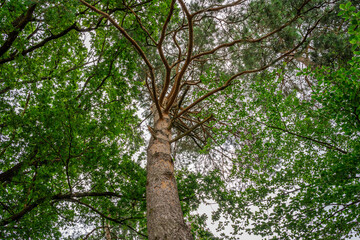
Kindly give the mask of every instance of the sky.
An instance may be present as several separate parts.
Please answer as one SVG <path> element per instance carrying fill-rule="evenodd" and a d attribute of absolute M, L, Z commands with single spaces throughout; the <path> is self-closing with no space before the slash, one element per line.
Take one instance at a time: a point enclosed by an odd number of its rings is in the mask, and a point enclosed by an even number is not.
<path fill-rule="evenodd" d="M 217 209 L 217 205 L 216 204 L 204 205 L 206 204 L 201 204 L 197 212 L 200 214 L 204 214 L 204 213 L 208 215 L 208 218 L 206 222 L 210 230 L 215 236 L 220 237 L 220 232 L 217 232 L 216 227 L 217 229 L 217 223 L 214 223 L 211 219 L 211 212 L 215 211 Z M 261 236 L 251 235 L 245 233 L 237 238 L 240 240 L 261 240 Z M 228 235 L 230 235 L 232 229 L 229 225 L 227 228 L 226 226 L 224 233 Z M 220 221 L 224 221 L 226 219 L 222 218 L 221 217 Z"/>

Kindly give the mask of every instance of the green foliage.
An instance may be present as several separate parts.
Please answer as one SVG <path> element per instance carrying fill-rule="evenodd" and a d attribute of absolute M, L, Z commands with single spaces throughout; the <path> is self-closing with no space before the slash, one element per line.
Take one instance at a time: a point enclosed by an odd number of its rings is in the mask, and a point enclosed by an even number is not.
<path fill-rule="evenodd" d="M 298 78 L 314 79 L 308 91 L 298 88 L 285 92 L 281 89 L 284 82 L 284 75 L 283 71 L 264 72 L 257 77 L 251 85 L 252 92 L 249 101 L 242 103 L 243 109 L 234 112 L 240 121 L 236 127 L 242 127 L 252 134 L 242 136 L 243 141 L 249 142 L 238 150 L 238 162 L 234 163 L 232 174 L 240 178 L 247 187 L 239 194 L 244 205 L 240 208 L 243 215 L 235 211 L 243 221 L 253 220 L 254 227 L 245 227 L 249 232 L 274 239 L 344 239 L 359 235 L 360 230 L 357 222 L 360 215 L 358 193 L 360 189 L 359 181 L 360 135 L 360 94 L 358 44 L 357 39 L 359 35 L 357 20 L 359 15 L 349 3 L 340 6 L 343 10 L 340 14 L 350 22 L 349 29 L 350 41 L 353 46 L 354 57 L 347 64 L 337 68 L 323 67 L 315 70 L 308 68 L 298 74 Z M 224 211 L 230 207 L 226 206 L 220 211 Z"/>
<path fill-rule="evenodd" d="M 82 223 L 82 227 L 99 228 L 100 236 L 105 215 L 122 222 L 117 231 L 124 235 L 133 234 L 130 227 L 145 232 L 145 204 L 144 200 L 146 176 L 144 169 L 131 160 L 142 143 L 134 127 L 139 122 L 135 115 L 137 108 L 130 105 L 139 91 L 137 81 L 132 81 L 136 67 L 134 55 L 125 52 L 129 46 L 125 40 L 112 44 L 107 41 L 115 33 L 105 30 L 102 25 L 91 36 L 90 46 L 86 46 L 85 37 L 89 38 L 73 27 L 75 23 L 79 30 L 93 27 L 93 22 L 82 21 L 94 19 L 83 13 L 77 1 L 53 1 L 37 4 L 33 15 L 34 21 L 28 23 L 1 58 L 4 62 L 0 65 L 1 93 L 0 98 L 1 150 L 0 154 L 1 184 L 0 190 L 1 202 L 1 238 L 12 239 L 59 239 L 66 229 Z M 0 13 L 3 19 L 0 45 L 5 44 L 7 34 L 14 31 L 12 23 L 32 6 L 33 1 L 7 1 L 2 7 Z M 84 228 L 70 232 L 74 238 L 85 233 Z M 66 29 L 70 30 L 60 38 L 53 37 L 63 33 Z M 80 193 L 90 193 L 81 197 L 75 195 Z"/>
<path fill-rule="evenodd" d="M 302 6 L 302 1 L 255 0 L 219 12 L 210 10 L 194 17 L 193 56 L 240 38 L 240 42 L 219 49 L 192 62 L 183 77 L 182 87 L 187 84 L 191 87 L 181 107 L 189 106 L 192 102 L 212 90 L 223 86 L 235 74 L 245 71 L 228 86 L 197 105 L 183 116 L 198 122 L 212 114 L 213 118 L 173 146 L 179 195 L 186 220 L 196 239 L 217 239 L 206 226 L 207 216 L 195 213 L 201 204 L 211 201 L 217 202 L 217 209 L 212 215 L 212 221 L 220 221 L 218 232 L 224 231 L 226 225 L 232 225 L 232 236 L 221 236 L 228 240 L 246 231 L 266 237 L 285 239 L 340 239 L 359 234 L 359 196 L 360 114 L 359 53 L 360 41 L 358 3 L 312 1 Z M 145 142 L 138 116 L 139 112 L 148 113 L 151 102 L 147 86 L 147 71 L 142 60 L 129 42 L 110 22 L 77 1 L 1 1 L 0 20 L 0 239 L 83 239 L 89 233 L 88 239 L 103 239 L 107 227 L 119 239 L 146 239 L 146 209 L 145 194 L 146 178 L 144 146 Z M 165 69 L 156 44 L 160 37 L 163 25 L 167 18 L 171 1 L 89 1 L 95 7 L 110 14 L 138 45 L 154 66 L 156 86 L 159 90 L 164 84 Z M 188 23 L 180 5 L 176 3 L 163 45 L 166 60 L 171 64 L 177 61 L 181 70 L 189 44 Z M 217 7 L 227 1 L 186 1 L 191 12 Z M 177 46 L 170 40 L 177 30 Z M 174 69 L 170 74 L 172 85 L 176 75 Z M 183 132 L 174 124 L 174 134 Z M 305 70 L 297 69 L 302 64 L 306 66 Z M 183 50 L 178 60 L 178 48 Z"/>

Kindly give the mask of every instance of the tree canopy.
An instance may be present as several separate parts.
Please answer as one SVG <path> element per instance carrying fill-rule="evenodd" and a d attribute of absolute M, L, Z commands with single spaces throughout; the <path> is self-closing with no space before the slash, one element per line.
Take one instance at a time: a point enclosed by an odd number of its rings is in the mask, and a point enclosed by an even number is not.
<path fill-rule="evenodd" d="M 210 0 L 78 1 L 38 1 L 0 1 L 0 172 L 0 239 L 151 239 L 165 227 L 154 230 L 151 219 L 156 193 L 148 189 L 160 179 L 159 188 L 170 189 L 180 201 L 181 209 L 176 212 L 186 223 L 195 239 L 217 239 L 205 224 L 207 216 L 196 213 L 201 203 L 217 203 L 218 209 L 211 214 L 214 222 L 223 217 L 227 220 L 218 224 L 219 233 L 227 225 L 232 225 L 233 233 L 221 236 L 227 239 L 236 238 L 246 231 L 269 239 L 344 239 L 359 235 L 360 113 L 359 51 L 360 44 L 359 1 L 287 0 L 240 0 L 236 1 Z M 157 176 L 156 168 L 166 170 Z"/>

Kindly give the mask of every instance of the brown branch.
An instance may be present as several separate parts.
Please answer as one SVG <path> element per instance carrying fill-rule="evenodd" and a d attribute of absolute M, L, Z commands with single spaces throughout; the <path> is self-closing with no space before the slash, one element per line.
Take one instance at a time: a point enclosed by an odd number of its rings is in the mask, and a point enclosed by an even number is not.
<path fill-rule="evenodd" d="M 26 206 L 19 212 L 1 221 L 0 222 L 0 226 L 4 226 L 12 222 L 14 222 L 18 221 L 29 212 L 43 203 L 48 199 L 49 200 L 66 200 L 74 198 L 87 197 L 99 197 L 103 196 L 116 197 L 122 197 L 122 196 L 112 192 L 86 192 L 82 193 L 78 193 L 60 194 L 55 195 L 49 198 L 50 197 L 43 197 L 38 199 L 34 202 L 31 204 Z"/>
<path fill-rule="evenodd" d="M 32 38 L 40 29 L 40 26 L 37 26 L 35 30 L 30 34 L 26 37 L 26 40 L 28 40 Z"/>
<path fill-rule="evenodd" d="M 21 163 L 18 163 L 14 166 L 6 171 L 1 173 L 0 176 L 0 182 L 11 181 L 12 178 L 19 172 L 22 167 L 24 163 L 23 162 L 19 162 Z"/>
<path fill-rule="evenodd" d="M 306 6 L 306 4 L 310 2 L 312 0 L 306 0 L 299 9 L 298 12 L 295 17 L 294 17 L 289 21 L 280 27 L 273 31 L 257 39 L 239 39 L 229 43 L 225 43 L 218 46 L 211 50 L 197 54 L 192 57 L 192 60 L 200 57 L 205 55 L 209 55 L 214 53 L 219 50 L 223 48 L 230 47 L 236 44 L 241 43 L 254 43 L 259 42 L 269 37 L 282 30 L 298 19 L 301 15 L 300 11 Z"/>
<path fill-rule="evenodd" d="M 347 154 L 348 152 L 343 150 L 328 143 L 317 140 L 312 138 L 295 133 L 290 131 L 286 129 L 281 128 L 276 126 L 272 126 L 262 122 L 256 121 L 270 128 L 279 130 L 287 133 L 294 136 L 304 139 L 314 142 L 318 143 L 318 144 L 322 145 L 331 150 L 336 150 L 344 154 Z"/>
<path fill-rule="evenodd" d="M 187 107 L 182 110 L 176 117 L 176 118 L 180 116 L 189 110 L 193 107 L 207 98 L 212 95 L 213 95 L 218 92 L 221 91 L 230 86 L 233 80 L 243 75 L 262 71 L 268 68 L 286 56 L 290 54 L 300 47 L 307 39 L 309 35 L 315 28 L 319 23 L 322 18 L 322 17 L 318 19 L 318 20 L 314 25 L 314 26 L 309 29 L 308 30 L 301 42 L 298 44 L 292 49 L 288 51 L 274 60 L 268 64 L 264 66 L 257 69 L 243 71 L 230 77 L 222 86 L 212 90 L 196 100 L 191 104 Z"/>
<path fill-rule="evenodd" d="M 51 80 L 52 77 L 48 77 L 50 76 L 46 77 L 41 77 L 41 78 L 37 80 L 33 80 L 23 81 L 19 82 L 19 84 L 29 84 L 38 82 L 46 80 Z M 83 67 L 94 62 L 95 61 L 88 61 L 88 62 L 81 64 L 77 66 L 75 66 L 69 69 L 62 73 L 63 74 L 70 72 L 77 69 L 81 67 Z M 1 90 L 0 91 L 0 95 L 6 93 L 14 88 L 14 86 L 10 87 L 7 87 Z M 51 75 L 55 69 L 52 69 L 49 74 Z M 76 97 L 75 99 L 77 99 Z"/>
<path fill-rule="evenodd" d="M 96 230 L 101 229 L 104 227 L 97 227 L 93 229 L 93 230 L 86 234 L 84 238 L 83 239 L 83 240 L 87 240 Z"/>
<path fill-rule="evenodd" d="M 173 36 L 173 40 L 178 50 L 178 59 L 175 64 L 174 63 L 171 67 L 172 69 L 175 65 L 177 66 L 176 69 L 176 74 L 178 73 L 179 65 L 181 59 L 182 53 L 181 49 L 176 39 L 176 36 L 177 32 L 178 31 L 174 32 Z"/>
<path fill-rule="evenodd" d="M 154 139 L 157 139 L 156 134 L 153 128 L 152 129 L 149 125 L 147 126 L 150 133 Z"/>
<path fill-rule="evenodd" d="M 157 43 L 157 48 L 162 61 L 165 67 L 166 71 L 165 77 L 165 81 L 160 95 L 159 101 L 160 105 L 162 105 L 165 95 L 169 87 L 170 81 L 170 79 L 171 69 L 167 60 L 164 54 L 162 46 L 163 42 L 165 38 L 166 32 L 167 27 L 170 21 L 173 14 L 175 2 L 177 0 L 172 0 L 170 7 L 170 9 L 168 15 L 162 28 L 161 35 L 159 41 L 158 45 Z"/>
<path fill-rule="evenodd" d="M 24 56 L 33 51 L 43 46 L 50 41 L 57 39 L 65 35 L 69 32 L 74 29 L 76 29 L 76 22 L 69 27 L 64 30 L 58 34 L 50 36 L 51 37 L 46 38 L 37 44 L 21 52 L 20 54 Z M 0 60 L 0 64 L 2 64 L 13 60 L 19 55 L 15 53 L 11 54 L 11 56 L 7 58 L 3 59 Z"/>
<path fill-rule="evenodd" d="M 147 88 L 150 96 L 153 101 L 155 102 L 155 99 L 152 92 L 150 87 L 148 81 L 147 82 L 148 77 L 146 77 L 145 82 Z"/>
<path fill-rule="evenodd" d="M 120 49 L 115 55 L 113 59 L 111 60 L 108 72 L 106 76 L 104 77 L 99 85 L 89 96 L 91 96 L 103 86 L 107 79 L 111 76 L 111 72 L 115 61 L 118 56 L 121 52 Z"/>
<path fill-rule="evenodd" d="M 206 118 L 202 121 L 197 124 L 184 133 L 178 136 L 172 140 L 171 139 L 170 143 L 175 142 L 191 133 L 194 130 L 198 127 L 200 126 L 211 119 L 213 117 L 212 115 Z"/>
<path fill-rule="evenodd" d="M 343 207 L 344 208 L 338 209 L 338 210 L 334 212 L 329 215 L 325 216 L 326 217 L 319 220 L 321 221 L 317 223 L 310 231 L 311 234 L 314 230 L 315 230 L 321 225 L 327 223 L 331 221 L 331 219 L 339 213 L 344 211 L 348 208 L 359 203 L 360 203 L 360 200 L 356 201 L 355 201 L 348 204 L 344 204 Z"/>
<path fill-rule="evenodd" d="M 152 114 L 152 112 L 146 116 L 137 126 L 137 128 L 139 128 L 143 122 L 147 120 Z"/>
<path fill-rule="evenodd" d="M 22 166 L 26 165 L 26 162 L 19 162 L 11 168 L 6 171 L 1 173 L 0 176 L 0 182 L 10 182 L 15 175 L 19 173 L 19 171 L 24 167 Z M 32 161 L 36 156 L 38 152 L 38 147 L 36 146 L 34 150 L 30 155 L 28 161 L 27 159 L 28 165 L 28 166 L 37 165 L 46 163 L 46 161 L 36 161 L 38 160 Z"/>
<path fill-rule="evenodd" d="M 0 90 L 0 95 L 5 93 L 11 90 L 13 88 L 9 87 L 5 87 L 5 88 Z"/>
<path fill-rule="evenodd" d="M 35 208 L 40 204 L 44 202 L 46 198 L 41 198 L 39 199 L 33 203 L 25 207 L 19 212 L 13 215 L 12 216 L 1 221 L 0 222 L 0 226 L 4 226 L 12 222 L 20 220 L 23 216 Z"/>
<path fill-rule="evenodd" d="M 28 94 L 24 108 L 24 109 L 21 116 L 23 117 L 28 107 L 29 101 L 30 101 L 31 93 L 29 92 Z"/>
<path fill-rule="evenodd" d="M 202 13 L 207 12 L 213 12 L 221 10 L 226 8 L 235 6 L 245 2 L 245 0 L 238 0 L 240 1 L 235 1 L 235 2 L 224 5 L 219 5 L 216 7 L 211 7 L 204 9 L 198 11 L 192 14 L 192 16 L 195 16 Z"/>
<path fill-rule="evenodd" d="M 126 5 L 125 1 L 123 1 L 123 3 L 126 7 L 127 9 L 131 11 L 131 12 L 135 17 L 140 26 L 147 35 L 156 46 L 157 43 L 156 42 L 148 31 L 144 26 L 141 21 L 141 19 L 132 8 Z"/>
<path fill-rule="evenodd" d="M 174 123 L 174 127 L 178 129 L 179 131 L 184 132 L 188 130 L 189 129 L 182 121 L 178 121 Z M 198 139 L 203 145 L 204 143 L 202 139 L 201 138 L 200 140 L 198 136 L 191 134 L 193 133 L 189 133 L 188 135 L 195 143 L 200 149 L 204 149 L 203 148 L 197 141 Z"/>
<path fill-rule="evenodd" d="M 182 9 L 185 14 L 188 21 L 188 29 L 189 27 L 188 33 L 189 37 L 188 38 L 188 46 L 187 57 L 183 66 L 178 75 L 176 76 L 174 85 L 173 86 L 171 91 L 172 95 L 169 95 L 169 100 L 164 111 L 164 112 L 168 112 L 169 110 L 172 106 L 177 96 L 180 89 L 180 86 L 181 80 L 190 63 L 192 59 L 193 43 L 194 32 L 193 31 L 193 21 L 192 17 L 185 4 L 183 0 L 179 0 Z"/>
<path fill-rule="evenodd" d="M 36 4 L 32 4 L 28 9 L 25 15 L 18 18 L 17 18 L 13 24 L 13 25 L 15 28 L 15 30 L 14 30 L 8 34 L 8 37 L 4 43 L 0 48 L 0 57 L 4 54 L 9 50 L 13 43 L 17 38 L 19 34 L 31 20 L 34 10 L 35 12 Z"/>
<path fill-rule="evenodd" d="M 90 197 L 102 197 L 100 196 L 116 197 L 121 198 L 122 196 L 116 193 L 112 192 L 75 192 L 76 193 L 62 194 L 56 195 L 51 199 L 56 200 L 60 200 L 68 198 L 73 198 Z"/>
<path fill-rule="evenodd" d="M 178 50 L 178 57 L 177 61 L 170 66 L 171 69 L 175 67 L 176 66 L 175 74 L 177 75 L 179 72 L 179 63 L 185 60 L 186 59 L 181 59 L 182 53 L 182 51 L 179 44 L 178 43 L 176 39 L 176 36 L 178 32 L 184 29 L 185 25 L 184 23 L 185 19 L 186 18 L 183 18 L 183 22 L 181 26 L 174 30 L 169 32 L 168 35 L 173 34 L 172 38 L 173 38 L 174 43 Z M 169 95 L 170 95 L 173 93 L 171 92 Z"/>
<path fill-rule="evenodd" d="M 178 103 L 178 104 L 177 108 L 180 109 L 181 107 L 181 105 L 186 95 L 190 88 L 190 86 L 187 86 L 184 91 Z"/>
<path fill-rule="evenodd" d="M 125 226 L 127 227 L 138 234 L 142 236 L 147 238 L 147 236 L 137 231 L 137 230 L 130 226 L 126 224 L 125 223 L 125 219 L 119 220 L 108 216 L 104 214 L 95 208 L 88 204 L 75 199 L 65 199 L 68 201 L 74 202 L 84 206 L 90 209 L 94 212 L 101 216 L 102 217 L 109 220 Z"/>
<path fill-rule="evenodd" d="M 185 5 L 182 0 L 179 0 L 180 4 L 188 19 L 189 31 L 189 46 L 188 51 L 187 58 L 181 71 L 177 77 L 175 83 L 171 92 L 171 97 L 169 102 L 164 111 L 168 111 L 171 107 L 177 96 L 181 79 L 184 73 L 191 61 L 195 59 L 205 55 L 212 54 L 218 50 L 227 47 L 229 47 L 241 42 L 258 42 L 263 40 L 280 31 L 289 25 L 301 16 L 301 9 L 303 9 L 310 0 L 304 1 L 300 8 L 299 8 L 295 17 L 288 22 L 277 29 L 271 32 L 260 38 L 256 39 L 242 39 L 236 40 L 230 43 L 226 43 L 219 46 L 209 51 L 201 53 L 191 57 L 191 51 L 193 40 L 192 21 L 192 17 L 187 10 Z M 235 78 L 244 74 L 254 72 L 261 71 L 269 67 L 271 65 L 268 65 L 259 69 L 247 71 L 237 75 L 233 78 L 229 79 L 229 83 L 222 86 L 218 88 L 203 96 L 199 102 L 205 99 L 209 96 L 215 93 L 224 89 L 229 86 L 231 81 Z M 285 53 L 289 55 L 289 52 Z M 193 105 L 194 107 L 197 103 Z"/>
<path fill-rule="evenodd" d="M 98 22 L 95 27 L 91 27 L 84 29 L 79 28 L 76 24 L 78 24 L 75 22 L 70 26 L 58 34 L 54 35 L 50 35 L 52 36 L 46 38 L 37 44 L 36 44 L 32 46 L 27 49 L 23 50 L 20 54 L 24 56 L 31 52 L 32 52 L 37 49 L 44 46 L 47 43 L 53 40 L 55 40 L 65 35 L 74 29 L 75 30 L 79 32 L 88 32 L 94 30 L 95 30 L 99 27 L 103 17 L 99 19 Z M 13 60 L 18 56 L 17 52 L 15 52 L 11 54 L 10 57 L 3 59 L 0 60 L 0 64 L 2 64 Z"/>
<path fill-rule="evenodd" d="M 137 51 L 145 62 L 149 69 L 153 69 L 152 65 L 151 64 L 143 51 L 137 42 L 127 33 L 125 29 L 120 26 L 110 15 L 102 11 L 91 5 L 83 0 L 80 0 L 80 2 L 95 12 L 102 15 L 103 16 L 111 22 L 131 44 Z"/>
<path fill-rule="evenodd" d="M 75 96 L 75 100 L 79 99 L 84 93 L 85 90 L 89 82 L 96 74 L 96 69 L 98 69 L 98 65 L 102 57 L 104 48 L 105 46 L 106 34 L 102 45 L 101 51 L 100 54 L 101 55 L 97 58 L 96 63 L 97 61 L 96 66 L 94 72 L 89 76 L 85 82 L 85 83 L 81 91 L 77 96 L 76 98 Z M 112 64 L 114 60 L 112 61 L 111 62 L 111 66 Z M 80 106 L 81 105 L 77 106 L 80 107 Z"/>
<path fill-rule="evenodd" d="M 93 73 L 89 76 L 88 77 L 85 82 L 83 87 L 81 91 L 75 98 L 75 100 L 76 100 L 82 97 L 82 95 L 83 95 L 86 88 L 89 82 L 96 74 L 95 72 Z"/>
<path fill-rule="evenodd" d="M 156 91 L 155 80 L 154 69 L 147 57 L 141 48 L 135 40 L 127 33 L 125 29 L 120 26 L 110 15 L 102 11 L 91 5 L 83 0 L 79 0 L 80 2 L 97 13 L 100 14 L 110 21 L 121 33 L 131 44 L 137 51 L 149 69 L 150 75 L 151 78 L 153 91 L 154 101 L 159 114 L 159 117 L 162 118 L 162 113 L 157 96 Z"/>

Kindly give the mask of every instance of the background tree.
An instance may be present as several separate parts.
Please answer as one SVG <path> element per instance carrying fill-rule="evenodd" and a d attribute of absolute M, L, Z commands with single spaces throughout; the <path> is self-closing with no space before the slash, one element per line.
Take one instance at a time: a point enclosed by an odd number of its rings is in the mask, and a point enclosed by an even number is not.
<path fill-rule="evenodd" d="M 136 228 L 144 235 L 144 213 L 145 171 L 131 159 L 141 143 L 136 127 L 137 119 L 134 115 L 138 109 L 130 103 L 138 93 L 137 82 L 126 83 L 134 74 L 136 68 L 135 55 L 123 53 L 129 46 L 122 40 L 116 41 L 112 40 L 118 37 L 116 33 L 105 30 L 108 26 L 104 21 L 88 14 L 80 9 L 78 2 L 42 2 L 7 1 L 2 3 L 1 12 L 2 25 L 1 60 L 1 176 L 1 238 L 12 239 L 57 239 L 71 226 L 78 224 L 86 229 L 71 229 L 75 237 L 88 231 L 98 238 L 104 233 L 104 222 L 112 221 L 117 223 L 117 228 L 112 230 L 119 235 L 135 235 L 127 232 Z M 90 40 L 91 48 L 84 46 Z"/>
<path fill-rule="evenodd" d="M 239 117 L 244 125 L 253 129 L 254 135 L 248 137 L 254 142 L 246 150 L 247 156 L 240 154 L 238 159 L 243 166 L 232 173 L 252 183 L 244 189 L 238 202 L 245 208 L 249 218 L 257 224 L 252 228 L 248 228 L 249 232 L 264 236 L 274 235 L 276 239 L 348 239 L 359 236 L 359 195 L 359 116 L 360 112 L 359 89 L 359 32 L 358 28 L 359 16 L 356 7 L 348 3 L 339 6 L 343 10 L 338 14 L 351 23 L 348 28 L 354 56 L 348 63 L 332 61 L 331 66 L 324 66 L 315 70 L 310 67 L 299 72 L 299 76 L 311 79 L 311 85 L 308 91 L 296 88 L 289 92 L 280 90 L 286 74 L 280 70 L 264 73 L 260 84 L 254 83 L 252 88 L 254 96 L 246 105 L 247 111 L 242 113 Z M 239 213 L 240 218 L 246 216 Z M 257 112 L 252 116 L 251 111 Z"/>
<path fill-rule="evenodd" d="M 255 176 L 260 173 L 257 163 L 273 167 L 280 161 L 296 158 L 288 147 L 288 139 L 272 138 L 278 131 L 268 131 L 279 126 L 263 119 L 278 120 L 278 115 L 264 113 L 278 107 L 280 96 L 294 96 L 292 90 L 298 88 L 305 92 L 314 84 L 308 75 L 294 82 L 296 70 L 301 64 L 311 67 L 322 66 L 336 67 L 346 62 L 352 55 L 344 41 L 346 24 L 335 15 L 341 1 L 262 1 L 158 1 L 129 2 L 109 1 L 88 2 L 82 1 L 55 1 L 31 2 L 5 1 L 1 3 L 2 37 L 0 42 L 1 86 L 1 151 L 2 159 L 1 217 L 2 235 L 7 238 L 58 238 L 64 227 L 79 223 L 91 229 L 82 237 L 87 238 L 103 236 L 146 237 L 146 226 L 149 239 L 173 239 L 212 238 L 204 227 L 204 218 L 190 213 L 209 198 L 219 203 L 221 212 L 236 222 L 251 216 L 251 211 L 237 212 L 234 207 L 241 208 L 269 190 Z M 139 131 L 146 124 L 138 122 L 136 114 L 141 109 L 147 116 L 151 138 L 148 144 L 146 177 L 142 162 L 145 154 L 138 154 L 141 143 Z M 284 151 L 281 157 L 274 156 L 272 142 L 278 143 Z M 260 194 L 251 188 L 243 193 L 238 191 L 256 183 L 260 185 Z M 276 75 L 268 74 L 271 69 L 282 69 Z M 145 185 L 146 189 L 147 221 L 145 225 Z M 274 76 L 281 76 L 281 82 L 271 81 Z M 270 105 L 262 106 L 267 95 Z M 267 94 L 282 89 L 282 94 Z M 288 138 L 301 146 L 302 142 Z"/>

